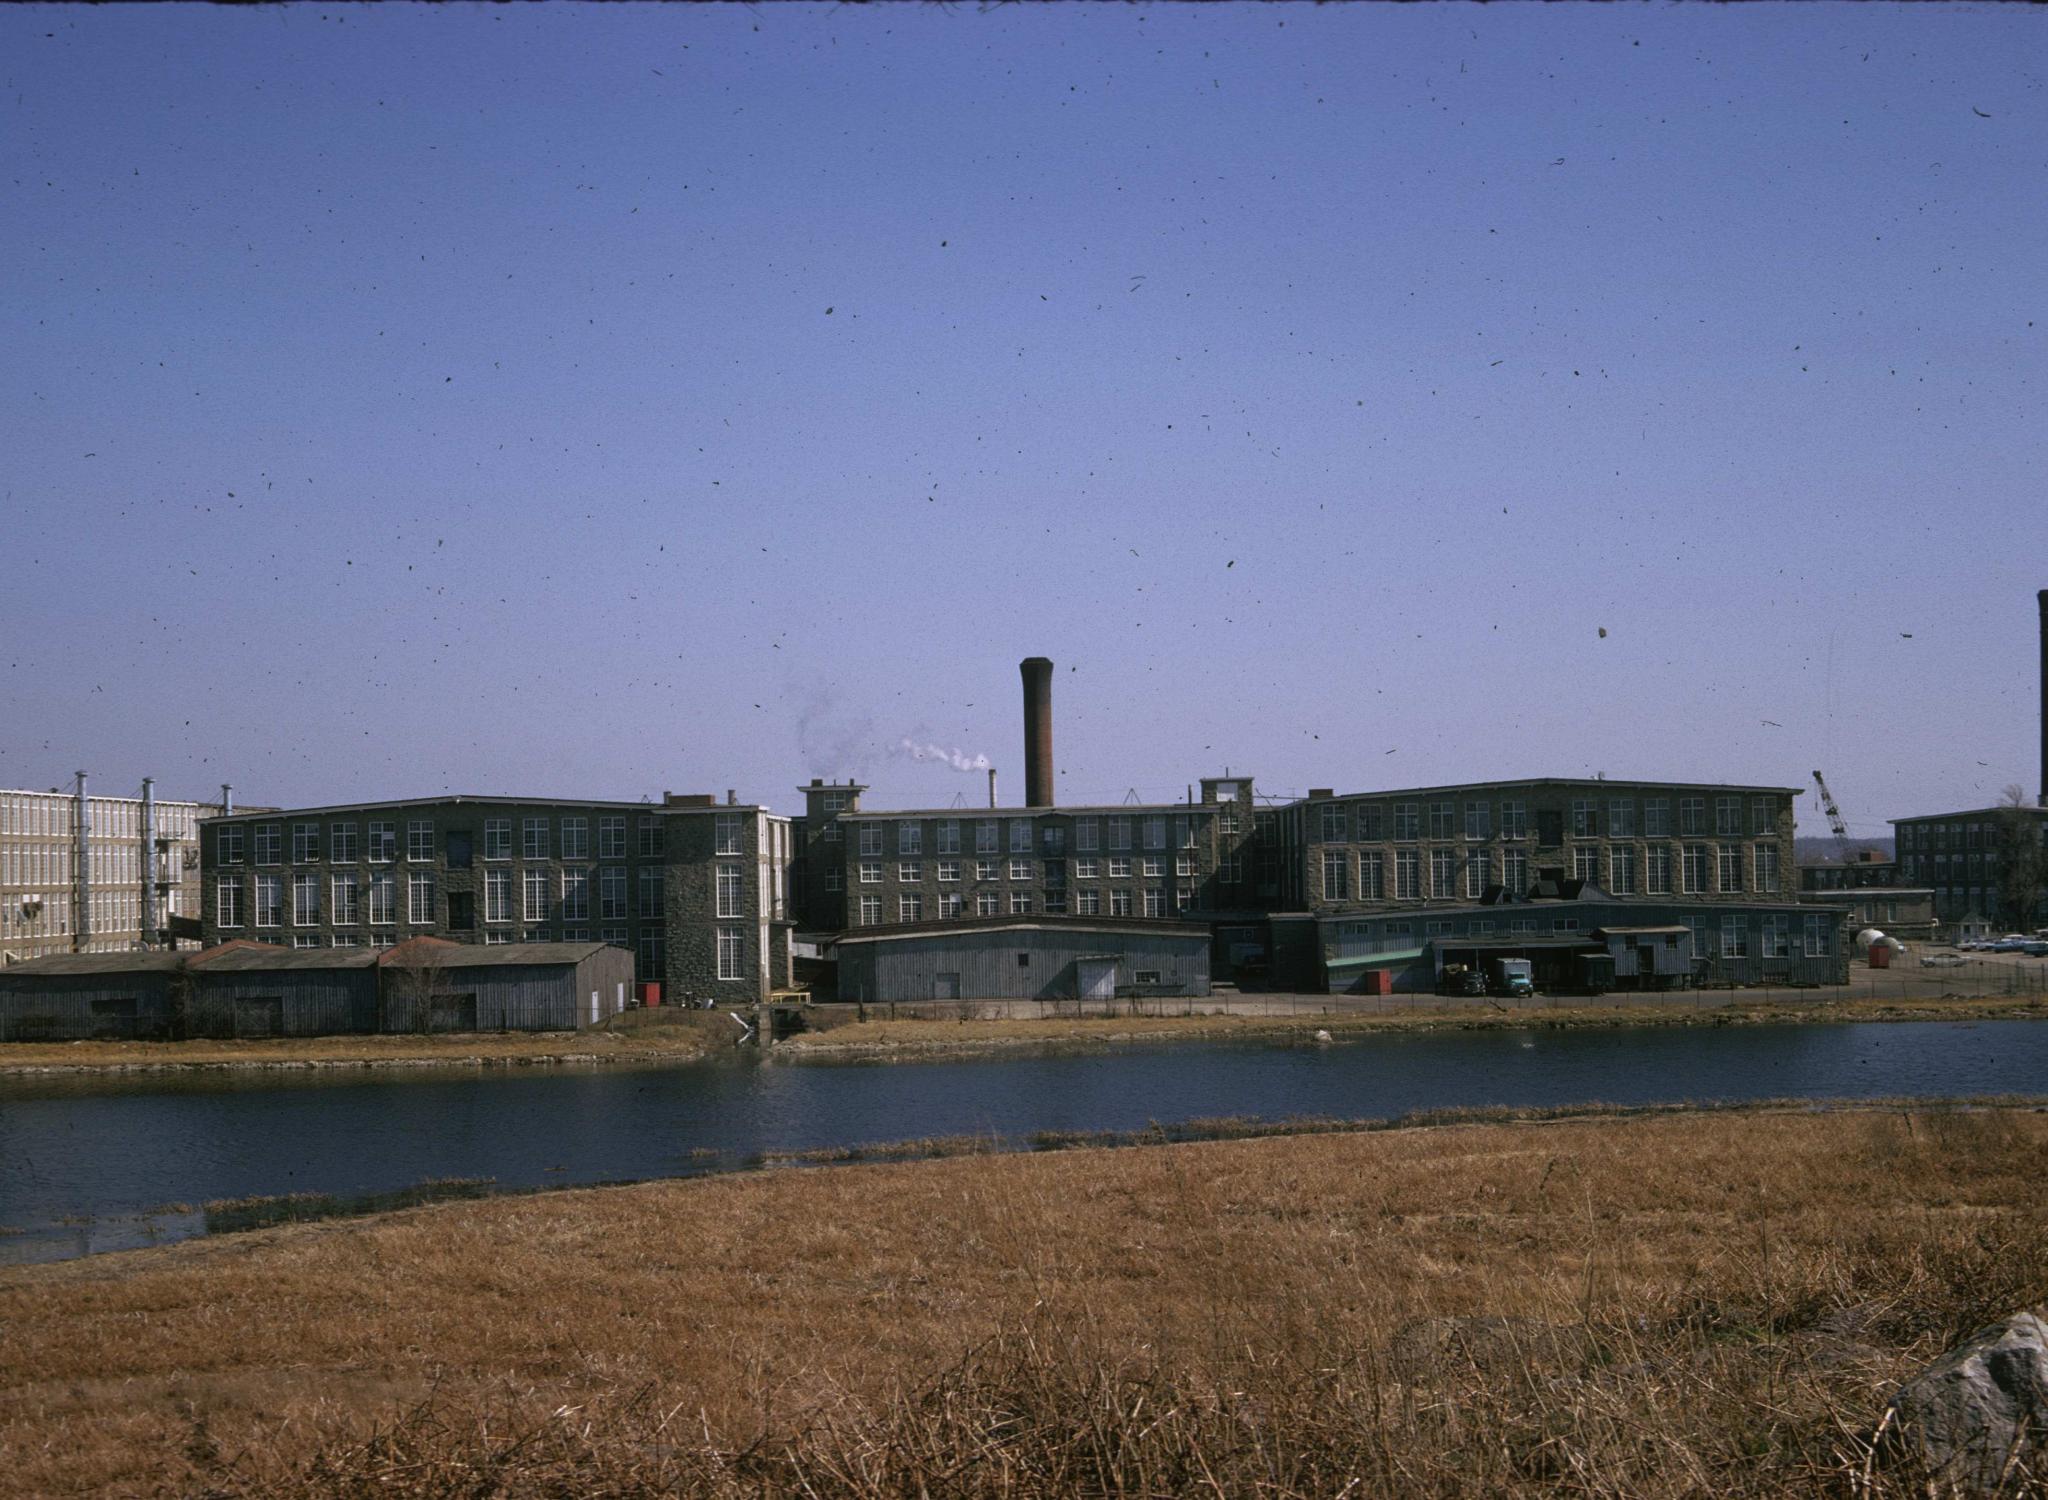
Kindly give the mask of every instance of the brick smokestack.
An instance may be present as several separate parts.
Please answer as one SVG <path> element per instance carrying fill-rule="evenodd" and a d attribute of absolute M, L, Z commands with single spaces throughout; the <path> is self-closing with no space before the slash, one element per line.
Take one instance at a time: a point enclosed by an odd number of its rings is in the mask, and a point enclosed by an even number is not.
<path fill-rule="evenodd" d="M 1054 805 L 1051 688 L 1053 664 L 1048 658 L 1031 657 L 1019 664 L 1023 682 L 1026 801 L 1027 807 L 1050 807 Z"/>
<path fill-rule="evenodd" d="M 2037 593 L 2040 624 L 2040 714 L 2041 760 L 2037 785 L 2037 806 L 2048 807 L 2048 588 Z"/>

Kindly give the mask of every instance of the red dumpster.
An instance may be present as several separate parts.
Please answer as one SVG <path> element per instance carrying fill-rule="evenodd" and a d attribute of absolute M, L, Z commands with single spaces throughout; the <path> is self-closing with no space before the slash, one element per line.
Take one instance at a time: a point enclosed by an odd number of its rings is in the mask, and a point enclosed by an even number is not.
<path fill-rule="evenodd" d="M 1869 951 L 1869 966 L 1874 969 L 1889 968 L 1892 951 L 1888 944 L 1881 942 L 1871 944 Z"/>
<path fill-rule="evenodd" d="M 662 1003 L 662 984 L 658 982 L 641 982 L 636 986 L 641 1006 L 647 1008 L 659 1007 Z"/>
<path fill-rule="evenodd" d="M 1393 972 L 1389 969 L 1374 969 L 1365 971 L 1363 978 L 1362 992 L 1369 995 L 1380 996 L 1388 996 L 1392 994 Z"/>

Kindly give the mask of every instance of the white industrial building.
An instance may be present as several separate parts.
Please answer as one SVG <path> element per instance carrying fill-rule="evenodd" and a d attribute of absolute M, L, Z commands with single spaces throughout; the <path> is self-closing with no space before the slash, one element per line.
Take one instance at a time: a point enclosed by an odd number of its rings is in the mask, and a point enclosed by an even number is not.
<path fill-rule="evenodd" d="M 64 954 L 117 952 L 172 945 L 173 918 L 196 920 L 200 912 L 198 820 L 220 814 L 222 803 L 156 800 L 150 780 L 132 797 L 89 794 L 82 772 L 71 790 L 0 789 L 0 963 Z M 197 947 L 196 932 L 186 946 Z"/>

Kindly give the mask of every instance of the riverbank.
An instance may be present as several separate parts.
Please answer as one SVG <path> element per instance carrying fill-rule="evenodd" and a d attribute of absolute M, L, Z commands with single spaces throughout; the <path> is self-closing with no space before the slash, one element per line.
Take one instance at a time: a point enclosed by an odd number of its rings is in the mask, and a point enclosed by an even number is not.
<path fill-rule="evenodd" d="M 730 1045 L 737 1028 L 727 1018 L 706 1012 L 629 1012 L 604 1025 L 573 1032 L 369 1035 L 234 1040 L 11 1042 L 0 1048 L 0 1078 L 56 1075 L 263 1070 L 288 1071 L 409 1068 L 489 1068 L 628 1064 L 645 1066 L 694 1061 Z"/>
<path fill-rule="evenodd" d="M 286 1495 L 342 1493 L 892 1494 L 1261 1493 L 1772 1495 L 1793 1492 L 1909 1493 L 1912 1476 L 1863 1465 L 1886 1390 L 1959 1334 L 2048 1293 L 2048 1113 L 1922 1108 L 1565 1119 L 789 1171 L 440 1205 L 370 1219 L 301 1225 L 0 1274 L 0 1493 Z"/>
<path fill-rule="evenodd" d="M 1486 1001 L 1451 1003 L 1414 996 L 1415 1009 L 1362 1010 L 1348 997 L 1279 997 L 1294 1013 L 1270 1015 L 1258 1000 L 1238 1000 L 1234 1008 L 1203 1014 L 986 1018 L 969 1015 L 857 1020 L 850 1007 L 822 1006 L 811 1014 L 819 1029 L 788 1038 L 775 1049 L 785 1057 L 834 1059 L 970 1055 L 1016 1048 L 1095 1047 L 1178 1041 L 1311 1041 L 1324 1031 L 1336 1042 L 1381 1032 L 1469 1031 L 2031 1019 L 2048 1021 L 2048 999 L 2021 995 L 1756 1000 L 1737 993 L 1650 1001 L 1517 1003 L 1503 1008 Z M 600 1027 L 575 1032 L 349 1036 L 160 1042 L 7 1043 L 0 1051 L 0 1078 L 140 1073 L 543 1067 L 601 1065 L 662 1066 L 730 1053 L 740 1031 L 726 1013 L 659 1010 L 626 1013 Z"/>
<path fill-rule="evenodd" d="M 1563 1003 L 1496 1008 L 1482 1003 L 1454 1008 L 1372 1012 L 1337 1008 L 1271 1017 L 1249 1008 L 1218 1014 L 995 1019 L 925 1017 L 844 1022 L 778 1043 L 777 1051 L 796 1056 L 867 1057 L 968 1054 L 1014 1047 L 1099 1046 L 1181 1040 L 1312 1040 L 1325 1031 L 1334 1042 L 1381 1032 L 1574 1029 L 1629 1026 L 1706 1026 L 2032 1019 L 2048 1021 L 2048 999 L 1996 995 L 1918 999 L 1809 999 L 1762 1002 L 1716 997 L 1710 1005 L 1695 1005 L 1688 999 L 1600 1005 Z"/>

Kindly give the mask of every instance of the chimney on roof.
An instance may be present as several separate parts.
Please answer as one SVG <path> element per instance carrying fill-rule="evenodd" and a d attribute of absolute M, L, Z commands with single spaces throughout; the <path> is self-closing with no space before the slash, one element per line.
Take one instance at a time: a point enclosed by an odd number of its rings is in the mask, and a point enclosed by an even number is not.
<path fill-rule="evenodd" d="M 726 803 L 729 807 L 737 805 L 736 789 L 728 788 L 726 794 Z"/>
<path fill-rule="evenodd" d="M 998 806 L 997 791 L 997 773 L 995 768 L 991 767 L 988 772 L 988 785 L 989 807 L 993 809 Z"/>
<path fill-rule="evenodd" d="M 1023 685 L 1025 746 L 1026 807 L 1047 808 L 1054 806 L 1051 689 L 1053 663 L 1047 658 L 1031 657 L 1020 664 Z"/>

